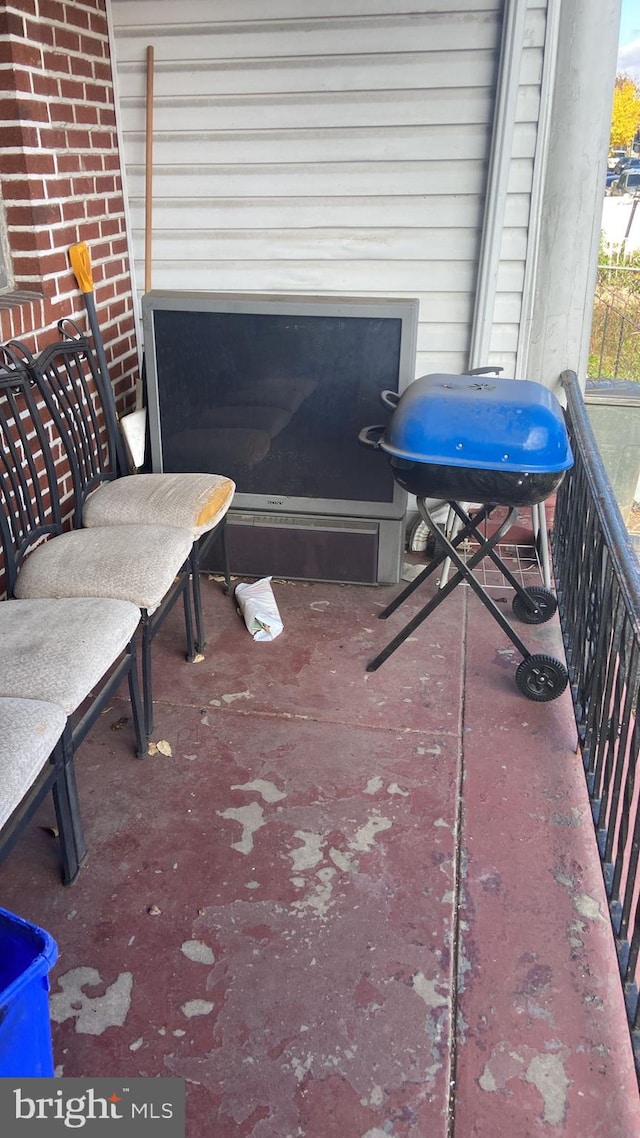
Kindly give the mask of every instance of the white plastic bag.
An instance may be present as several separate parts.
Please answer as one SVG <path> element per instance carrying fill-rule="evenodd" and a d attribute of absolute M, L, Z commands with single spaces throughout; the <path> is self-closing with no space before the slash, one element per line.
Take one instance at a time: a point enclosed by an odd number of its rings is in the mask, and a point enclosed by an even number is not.
<path fill-rule="evenodd" d="M 246 625 L 254 640 L 259 641 L 269 641 L 274 639 L 283 631 L 283 624 L 273 592 L 271 585 L 272 577 L 267 577 L 250 584 L 239 583 L 235 589 L 235 596 Z"/>

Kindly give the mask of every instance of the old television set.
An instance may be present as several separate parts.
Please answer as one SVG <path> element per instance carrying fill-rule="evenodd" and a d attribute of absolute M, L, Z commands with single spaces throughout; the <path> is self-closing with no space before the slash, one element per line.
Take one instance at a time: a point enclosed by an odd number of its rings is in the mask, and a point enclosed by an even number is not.
<path fill-rule="evenodd" d="M 379 399 L 382 390 L 402 391 L 415 377 L 418 301 L 410 299 L 150 291 L 142 300 L 151 458 L 154 471 L 207 471 L 227 474 L 238 485 L 227 533 L 233 573 L 375 583 L 399 580 L 406 496 L 377 455 L 357 442 L 361 427 L 388 417 Z"/>

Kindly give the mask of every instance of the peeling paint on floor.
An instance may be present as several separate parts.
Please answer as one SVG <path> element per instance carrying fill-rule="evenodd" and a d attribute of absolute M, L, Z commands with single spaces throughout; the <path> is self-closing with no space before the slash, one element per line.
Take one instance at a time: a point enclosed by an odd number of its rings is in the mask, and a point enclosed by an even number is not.
<path fill-rule="evenodd" d="M 530 1062 L 526 1071 L 526 1079 L 538 1089 L 542 1097 L 544 1104 L 543 1120 L 551 1125 L 559 1125 L 564 1121 L 566 1109 L 568 1081 L 562 1060 L 559 1055 L 547 1054 L 537 1054 Z"/>
<path fill-rule="evenodd" d="M 213 964 L 215 961 L 214 953 L 209 946 L 201 941 L 193 940 L 185 941 L 181 946 L 181 952 L 190 960 L 209 965 Z"/>
<path fill-rule="evenodd" d="M 333 885 L 333 880 L 336 875 L 336 870 L 330 867 L 318 871 L 316 875 L 318 882 L 306 897 L 298 901 L 293 902 L 292 908 L 297 910 L 312 909 L 320 918 L 325 916 L 331 904 Z"/>
<path fill-rule="evenodd" d="M 633 1138 L 640 1133 L 640 1106 L 589 809 L 568 700 L 530 705 L 514 686 L 515 661 L 503 653 L 494 668 L 486 651 L 505 647 L 501 632 L 468 590 L 457 590 L 376 674 L 364 672 L 374 645 L 386 639 L 377 614 L 394 590 L 288 583 L 285 632 L 264 652 L 244 631 L 216 584 L 203 580 L 210 649 L 196 670 L 183 665 L 181 613 L 170 614 L 153 644 L 157 737 L 170 740 L 173 757 L 136 762 L 131 729 L 111 732 L 108 717 L 99 719 L 77 755 L 78 782 L 90 856 L 71 892 L 59 886 L 48 802 L 0 870 L 3 905 L 45 926 L 58 942 L 60 955 L 50 977 L 54 1054 L 60 1076 L 177 1076 L 186 1078 L 187 1138 L 485 1138 Z M 526 629 L 536 651 L 551 651 L 551 623 Z M 124 689 L 114 698 L 114 717 L 126 710 Z"/>
<path fill-rule="evenodd" d="M 231 786 L 231 790 L 237 790 L 253 792 L 260 794 L 264 801 L 268 803 L 274 803 L 282 800 L 286 798 L 286 794 L 277 787 L 273 782 L 263 779 L 255 779 L 251 781 L 243 784 L 235 784 Z"/>
<path fill-rule="evenodd" d="M 186 1018 L 190 1019 L 196 1016 L 203 1016 L 208 1015 L 214 1010 L 215 1004 L 198 998 L 194 998 L 184 1003 L 180 1009 Z"/>
<path fill-rule="evenodd" d="M 606 919 L 602 914 L 599 901 L 595 898 L 586 894 L 581 894 L 574 897 L 574 905 L 578 912 L 581 916 L 593 921 L 605 921 Z"/>
<path fill-rule="evenodd" d="M 239 841 L 231 842 L 231 848 L 246 855 L 252 852 L 254 845 L 253 836 L 265 823 L 263 810 L 259 803 L 252 803 L 249 805 L 238 808 L 229 808 L 224 811 L 218 812 L 220 817 L 238 822 L 242 828 L 242 835 Z"/>
<path fill-rule="evenodd" d="M 229 705 L 240 699 L 251 699 L 252 695 L 251 690 L 246 690 L 221 695 L 221 700 L 227 705 Z"/>
<path fill-rule="evenodd" d="M 212 1087 L 223 1087 L 223 1110 L 238 1126 L 248 1121 L 251 1103 L 261 1102 L 268 1112 L 268 1127 L 253 1127 L 251 1135 L 296 1133 L 299 1122 L 294 1089 L 302 1082 L 322 1080 L 335 1071 L 376 1111 L 386 1096 L 419 1081 L 427 1098 L 437 1076 L 433 1071 L 432 1042 L 424 1031 L 424 1007 L 440 1006 L 441 999 L 418 965 L 430 952 L 416 945 L 410 952 L 416 965 L 405 976 L 394 976 L 397 959 L 407 956 L 407 945 L 389 920 L 391 899 L 383 904 L 363 885 L 351 900 L 341 887 L 335 897 L 336 913 L 331 921 L 317 923 L 317 908 L 304 906 L 292 930 L 287 910 L 267 902 L 237 903 L 228 908 L 208 909 L 193 930 L 220 944 L 220 962 L 215 965 L 209 981 L 212 987 L 224 980 L 224 992 L 215 1025 L 216 1047 L 199 1058 L 169 1060 L 170 1071 Z M 252 1063 L 238 1064 L 234 1041 L 244 1026 L 248 1032 L 245 1056 Z M 320 870 L 321 885 L 329 886 L 335 871 Z M 234 958 L 234 977 L 227 976 L 225 959 Z M 266 1078 L 265 1058 L 269 1053 L 279 1057 L 268 1065 L 270 1077 Z M 342 974 L 339 989 L 334 980 L 336 965 Z M 357 995 L 367 985 L 364 1003 Z M 252 952 L 255 943 L 260 943 L 259 956 Z M 413 1003 L 412 992 L 417 991 L 421 998 Z M 310 1047 L 309 1022 L 314 1038 Z M 402 1032 L 392 1026 L 402 1022 Z"/>
<path fill-rule="evenodd" d="M 372 849 L 376 841 L 377 835 L 382 832 L 391 828 L 393 824 L 391 819 L 377 814 L 370 816 L 366 823 L 357 830 L 355 836 L 349 843 L 349 848 L 354 851 L 359 852 L 366 852 Z"/>
<path fill-rule="evenodd" d="M 448 995 L 441 993 L 436 990 L 436 984 L 439 982 L 435 979 L 429 980 L 420 972 L 413 977 L 412 982 L 413 988 L 423 1001 L 428 1008 L 434 1008 L 448 1005 L 449 1001 Z"/>
<path fill-rule="evenodd" d="M 479 1081 L 480 1088 L 488 1093 L 509 1091 L 513 1095 L 516 1091 L 512 1084 L 514 1080 L 523 1080 L 536 1087 L 542 1100 L 539 1109 L 539 1116 L 544 1123 L 555 1126 L 562 1124 L 566 1114 L 567 1092 L 570 1084 L 562 1057 L 556 1053 L 536 1053 L 530 1048 L 513 1048 L 506 1044 L 501 1044 L 494 1051 L 490 1060 L 485 1066 Z"/>
<path fill-rule="evenodd" d="M 292 849 L 288 855 L 293 863 L 293 872 L 298 873 L 313 868 L 323 859 L 323 847 L 326 841 L 324 834 L 320 834 L 296 830 L 292 836 L 302 843 L 300 847 Z"/>
<path fill-rule="evenodd" d="M 99 1036 L 111 1027 L 120 1027 L 125 1023 L 131 1004 L 133 977 L 130 972 L 121 972 L 110 985 L 105 986 L 99 973 L 94 967 L 77 967 L 57 978 L 61 991 L 50 995 L 50 1016 L 55 1023 L 61 1023 L 70 1018 L 75 1018 L 75 1032 Z M 91 996 L 84 992 L 83 988 L 99 986 L 105 989 L 102 995 Z"/>

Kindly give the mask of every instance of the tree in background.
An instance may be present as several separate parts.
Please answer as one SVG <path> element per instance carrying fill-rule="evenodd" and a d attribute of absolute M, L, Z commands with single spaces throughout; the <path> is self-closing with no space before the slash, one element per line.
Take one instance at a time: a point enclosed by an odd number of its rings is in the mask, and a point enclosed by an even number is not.
<path fill-rule="evenodd" d="M 610 143 L 611 149 L 628 149 L 632 142 L 640 125 L 640 93 L 635 83 L 627 75 L 617 75 L 614 89 Z"/>

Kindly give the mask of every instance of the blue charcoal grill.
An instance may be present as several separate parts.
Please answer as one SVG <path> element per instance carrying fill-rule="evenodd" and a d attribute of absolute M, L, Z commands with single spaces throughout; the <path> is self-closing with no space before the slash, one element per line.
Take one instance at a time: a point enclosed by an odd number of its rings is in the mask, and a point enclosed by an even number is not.
<path fill-rule="evenodd" d="M 382 392 L 382 403 L 394 412 L 388 425 L 364 427 L 358 436 L 362 443 L 386 453 L 396 482 L 417 498 L 418 512 L 435 540 L 436 554 L 428 566 L 379 615 L 385 620 L 449 558 L 456 569 L 450 579 L 367 666 L 369 673 L 378 669 L 385 661 L 448 596 L 459 583 L 467 582 L 524 658 L 515 674 L 518 688 L 529 699 L 542 702 L 557 698 L 567 685 L 568 675 L 563 663 L 552 656 L 531 653 L 473 573 L 475 568 L 486 557 L 498 567 L 514 590 L 513 614 L 527 625 L 547 622 L 558 608 L 554 594 L 542 585 L 523 587 L 495 549 L 517 519 L 518 507 L 537 505 L 556 490 L 573 461 L 562 410 L 555 396 L 541 384 L 525 380 L 482 378 L 473 373 L 465 375 L 432 374 L 416 380 L 402 393 Z M 448 537 L 436 524 L 427 505 L 427 499 L 447 501 L 462 525 L 455 536 Z M 498 505 L 510 507 L 507 517 L 489 537 L 479 529 Z M 477 542 L 479 548 L 464 560 L 458 550 L 470 537 Z"/>

